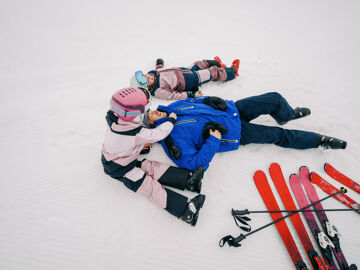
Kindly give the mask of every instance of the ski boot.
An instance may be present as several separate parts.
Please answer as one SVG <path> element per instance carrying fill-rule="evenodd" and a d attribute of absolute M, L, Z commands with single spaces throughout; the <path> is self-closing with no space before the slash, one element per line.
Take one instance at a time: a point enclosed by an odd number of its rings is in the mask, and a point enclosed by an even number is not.
<path fill-rule="evenodd" d="M 347 142 L 333 137 L 329 137 L 324 135 L 319 135 L 319 139 L 320 141 L 319 146 L 323 148 L 324 149 L 345 149 L 347 146 Z"/>
<path fill-rule="evenodd" d="M 197 222 L 200 209 L 203 205 L 206 197 L 205 195 L 200 194 L 195 197 L 189 202 L 188 201 L 187 207 L 181 219 L 187 223 L 193 225 L 191 226 L 195 226 Z"/>
<path fill-rule="evenodd" d="M 205 169 L 204 166 L 199 166 L 198 168 L 190 172 L 185 188 L 185 189 L 193 192 L 200 193 L 202 184 L 202 181 L 201 183 L 204 173 Z"/>
<path fill-rule="evenodd" d="M 218 62 L 219 62 L 221 68 L 225 68 L 226 66 L 217 55 L 216 57 L 215 55 L 214 60 Z"/>
<path fill-rule="evenodd" d="M 289 121 L 294 120 L 297 119 L 304 117 L 305 117 L 311 114 L 311 112 L 309 108 L 301 107 L 297 107 L 294 109 L 294 113 L 292 117 Z M 285 122 L 278 122 L 278 124 L 283 125 L 287 123 L 288 121 L 283 121 Z"/>
<path fill-rule="evenodd" d="M 235 59 L 232 63 L 231 69 L 232 68 L 234 69 L 236 73 L 235 77 L 238 77 L 239 75 L 238 73 L 240 61 L 239 59 Z"/>

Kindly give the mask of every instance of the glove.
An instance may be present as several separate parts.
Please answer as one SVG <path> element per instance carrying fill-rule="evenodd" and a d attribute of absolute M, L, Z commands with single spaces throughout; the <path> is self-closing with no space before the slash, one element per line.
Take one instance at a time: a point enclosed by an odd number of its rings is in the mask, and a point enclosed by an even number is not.
<path fill-rule="evenodd" d="M 204 104 L 208 105 L 217 110 L 226 111 L 227 109 L 226 101 L 224 99 L 214 96 L 209 96 L 211 97 L 206 97 L 204 100 Z"/>
<path fill-rule="evenodd" d="M 208 122 L 204 127 L 202 134 L 204 140 L 206 140 L 210 135 L 209 130 L 213 129 L 217 129 L 222 135 L 226 134 L 228 131 L 228 129 L 224 126 L 216 122 Z"/>
<path fill-rule="evenodd" d="M 182 152 L 181 152 L 180 148 L 178 148 L 175 144 L 174 146 L 174 142 L 171 136 L 169 135 L 164 141 L 166 147 L 167 147 L 169 155 L 173 158 L 177 160 L 182 156 Z"/>
<path fill-rule="evenodd" d="M 150 151 L 150 147 L 144 149 L 142 149 L 140 153 L 141 155 L 146 154 L 148 154 Z"/>
<path fill-rule="evenodd" d="M 197 86 L 195 86 L 189 91 L 195 94 L 198 90 L 199 92 L 199 87 Z"/>
<path fill-rule="evenodd" d="M 156 66 L 160 65 L 164 66 L 164 62 L 163 59 L 159 58 L 156 60 Z"/>

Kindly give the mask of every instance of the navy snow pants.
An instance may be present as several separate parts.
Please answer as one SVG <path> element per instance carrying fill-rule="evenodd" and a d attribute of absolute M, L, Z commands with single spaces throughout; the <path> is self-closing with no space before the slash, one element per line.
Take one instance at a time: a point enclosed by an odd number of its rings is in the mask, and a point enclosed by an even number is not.
<path fill-rule="evenodd" d="M 249 97 L 235 102 L 237 109 L 238 109 L 241 121 L 241 134 L 240 145 L 246 145 L 251 143 L 264 144 L 275 144 L 282 147 L 289 148 L 300 149 L 317 148 L 319 145 L 319 135 L 313 132 L 297 130 L 289 130 L 278 127 L 268 126 L 250 123 L 250 121 L 261 115 L 268 114 L 278 122 L 286 122 L 290 120 L 294 113 L 294 111 L 288 103 L 279 93 L 273 92 L 261 95 Z"/>

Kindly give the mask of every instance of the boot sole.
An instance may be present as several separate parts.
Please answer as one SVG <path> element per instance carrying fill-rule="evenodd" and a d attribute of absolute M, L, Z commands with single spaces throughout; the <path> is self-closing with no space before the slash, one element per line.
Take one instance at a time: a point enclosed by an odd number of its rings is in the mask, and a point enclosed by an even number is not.
<path fill-rule="evenodd" d="M 205 194 L 204 197 L 202 198 L 204 198 L 201 203 L 197 212 L 193 218 L 193 220 L 191 224 L 193 226 L 195 226 L 197 222 L 199 214 L 200 209 L 202 208 L 206 198 Z"/>

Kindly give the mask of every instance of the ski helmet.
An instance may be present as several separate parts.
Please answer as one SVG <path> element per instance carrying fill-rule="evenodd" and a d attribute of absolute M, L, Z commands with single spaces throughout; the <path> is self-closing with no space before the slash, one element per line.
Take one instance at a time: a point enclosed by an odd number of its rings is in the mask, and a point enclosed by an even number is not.
<path fill-rule="evenodd" d="M 132 87 L 136 87 L 143 88 L 147 90 L 148 90 L 147 81 L 147 79 L 143 76 L 143 72 L 141 71 L 136 71 L 134 76 L 132 76 L 130 80 L 130 84 Z"/>
<path fill-rule="evenodd" d="M 122 120 L 127 122 L 132 121 L 137 117 L 139 117 L 139 122 L 141 122 L 144 114 L 151 100 L 151 96 L 149 92 L 145 89 L 141 88 L 127 87 L 129 88 L 124 88 L 116 92 L 112 97 L 110 101 L 110 106 L 112 111 Z"/>

